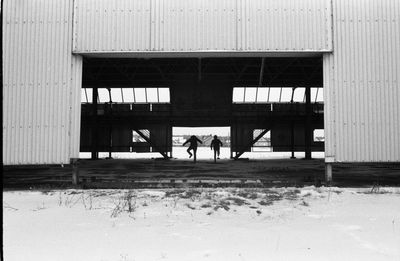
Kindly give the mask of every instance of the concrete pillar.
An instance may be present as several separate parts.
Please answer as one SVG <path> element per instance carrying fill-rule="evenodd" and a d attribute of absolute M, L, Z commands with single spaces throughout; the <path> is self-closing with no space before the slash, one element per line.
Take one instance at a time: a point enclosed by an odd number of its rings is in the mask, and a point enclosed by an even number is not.
<path fill-rule="evenodd" d="M 325 166 L 325 181 L 328 183 L 332 182 L 332 164 L 330 163 L 326 163 Z"/>
<path fill-rule="evenodd" d="M 72 160 L 71 158 L 72 172 L 72 184 L 74 185 L 78 185 L 79 183 L 79 167 L 78 160 L 80 159 L 74 158 Z"/>

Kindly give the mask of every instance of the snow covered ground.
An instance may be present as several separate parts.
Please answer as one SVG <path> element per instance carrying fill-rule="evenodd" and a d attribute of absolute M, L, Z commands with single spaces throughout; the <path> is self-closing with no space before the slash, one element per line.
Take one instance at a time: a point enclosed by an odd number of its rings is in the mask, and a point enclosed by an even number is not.
<path fill-rule="evenodd" d="M 33 260 L 50 261 L 77 260 L 115 261 L 148 260 L 373 260 L 400 260 L 400 188 L 361 189 L 357 188 L 323 188 L 308 187 L 304 188 L 242 189 L 231 188 L 223 189 L 206 189 L 120 190 L 71 190 L 37 191 L 3 191 L 4 260 L 10 261 Z"/>

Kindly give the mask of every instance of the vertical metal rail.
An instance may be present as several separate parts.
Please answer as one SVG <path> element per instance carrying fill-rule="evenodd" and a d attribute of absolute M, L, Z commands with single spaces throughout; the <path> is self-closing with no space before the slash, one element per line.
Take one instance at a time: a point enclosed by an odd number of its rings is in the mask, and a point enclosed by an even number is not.
<path fill-rule="evenodd" d="M 1 30 L 0 37 L 0 54 L 2 55 L 2 59 L 1 60 L 3 61 L 4 54 L 3 51 L 3 13 L 4 11 L 3 6 L 3 2 L 5 1 L 0 1 L 0 9 L 1 7 L 0 14 L 0 26 Z M 0 96 L 3 105 L 3 94 L 4 90 L 3 85 L 3 74 L 5 70 L 3 68 L 3 62 L 0 67 L 0 77 L 1 89 Z M 1 163 L 3 167 L 3 153 L 1 153 Z M 2 112 L 0 116 L 1 122 L 3 122 L 3 114 Z M 3 135 L 2 143 L 1 143 L 3 146 L 4 140 L 3 142 L 4 137 Z M 4 105 L 1 107 L 4 108 Z M 4 128 L 3 131 L 4 133 Z"/>
<path fill-rule="evenodd" d="M 92 97 L 92 134 L 91 145 L 92 149 L 91 154 L 91 159 L 94 159 L 92 160 L 98 159 L 98 122 L 97 124 L 98 119 L 97 114 L 98 116 L 98 90 L 97 86 L 93 86 Z"/>
<path fill-rule="evenodd" d="M 238 130 L 237 125 L 238 127 L 237 121 L 236 119 L 235 124 L 235 157 L 233 158 L 236 158 L 238 154 Z"/>
<path fill-rule="evenodd" d="M 113 123 L 112 125 L 113 120 L 112 103 L 111 88 L 108 88 L 109 96 L 109 154 L 108 158 L 111 159 L 112 159 L 112 154 L 113 144 L 112 139 Z M 122 87 L 121 89 L 121 96 L 122 94 Z"/>
<path fill-rule="evenodd" d="M 312 123 L 311 119 L 312 115 L 311 98 L 311 89 L 308 85 L 305 90 L 306 106 L 306 110 L 305 129 L 305 159 L 307 159 L 308 160 L 312 158 L 311 149 L 311 133 L 312 129 L 311 125 Z"/>
<path fill-rule="evenodd" d="M 198 84 L 200 84 L 202 77 L 202 62 L 201 58 L 198 58 Z"/>
<path fill-rule="evenodd" d="M 292 89 L 291 104 L 291 109 L 290 109 L 292 117 L 291 115 L 291 159 L 295 159 L 295 146 L 294 129 L 294 121 L 293 117 L 294 107 L 294 93 L 296 89 L 296 87 L 293 87 Z"/>
<path fill-rule="evenodd" d="M 169 145 L 168 141 L 169 135 L 169 127 L 167 124 L 165 127 L 165 152 L 168 157 Z"/>
<path fill-rule="evenodd" d="M 233 125 L 231 125 L 230 136 L 230 157 L 232 160 L 233 156 L 233 148 L 232 144 L 233 136 L 232 138 L 233 129 Z"/>

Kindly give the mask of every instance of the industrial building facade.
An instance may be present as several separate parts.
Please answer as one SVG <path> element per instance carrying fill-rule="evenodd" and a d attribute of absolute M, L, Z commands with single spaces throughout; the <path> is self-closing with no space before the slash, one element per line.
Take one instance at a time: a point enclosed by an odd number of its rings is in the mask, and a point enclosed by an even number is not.
<path fill-rule="evenodd" d="M 394 0 L 204 0 L 4 0 L 3 5 L 3 65 L 3 157 L 5 165 L 69 163 L 71 158 L 78 158 L 82 145 L 81 120 L 86 110 L 81 104 L 82 88 L 135 87 L 161 87 L 172 83 L 175 87 L 171 94 L 172 113 L 177 125 L 200 126 L 202 119 L 208 119 L 204 126 L 234 125 L 239 127 L 236 132 L 247 132 L 240 129 L 242 119 L 253 119 L 256 125 L 260 117 L 243 115 L 232 106 L 228 114 L 224 114 L 227 104 L 232 102 L 232 88 L 245 86 L 288 87 L 308 86 L 323 87 L 324 101 L 323 118 L 308 119 L 316 128 L 325 128 L 324 158 L 327 163 L 342 162 L 400 162 L 400 1 Z M 191 115 L 179 115 L 179 92 L 185 93 L 185 89 L 196 81 L 204 90 L 195 92 L 193 102 L 200 101 L 196 110 L 191 112 L 193 122 L 178 122 L 183 118 L 190 119 Z M 201 105 L 208 93 L 227 98 L 212 116 L 201 111 L 219 99 L 209 98 L 209 104 Z M 166 81 L 158 81 L 154 74 L 146 75 L 147 71 L 140 68 L 152 65 Z M 140 72 L 138 77 L 124 82 L 119 75 L 130 74 L 129 67 Z M 236 66 L 238 75 L 244 71 L 244 77 L 232 80 L 233 75 L 224 69 Z M 163 116 L 152 120 L 143 117 L 149 126 L 163 120 Z M 227 115 L 236 115 L 240 122 L 223 121 Z M 258 106 L 246 108 L 247 113 L 257 110 Z M 198 72 L 206 69 L 206 63 L 211 67 L 203 75 Z M 107 78 L 111 70 L 119 71 Z M 162 139 L 168 138 L 168 129 Z M 87 126 L 88 131 L 97 126 Z M 221 71 L 217 76 L 213 70 Z"/>

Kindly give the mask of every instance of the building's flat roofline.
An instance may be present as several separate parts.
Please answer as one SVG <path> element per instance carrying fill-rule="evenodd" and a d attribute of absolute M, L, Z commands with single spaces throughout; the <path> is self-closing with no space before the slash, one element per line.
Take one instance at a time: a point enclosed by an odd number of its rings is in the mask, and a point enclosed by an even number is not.
<path fill-rule="evenodd" d="M 321 56 L 325 53 L 329 53 L 333 50 L 321 50 L 317 51 L 313 50 L 295 51 L 225 51 L 219 51 L 208 50 L 206 51 L 184 51 L 182 52 L 178 51 L 174 52 L 154 51 L 130 51 L 126 52 L 114 51 L 74 51 L 73 54 L 80 55 L 88 57 L 103 58 L 213 58 L 236 57 L 269 57 L 273 58 L 275 57 L 279 58 L 294 57 L 317 57 Z"/>

